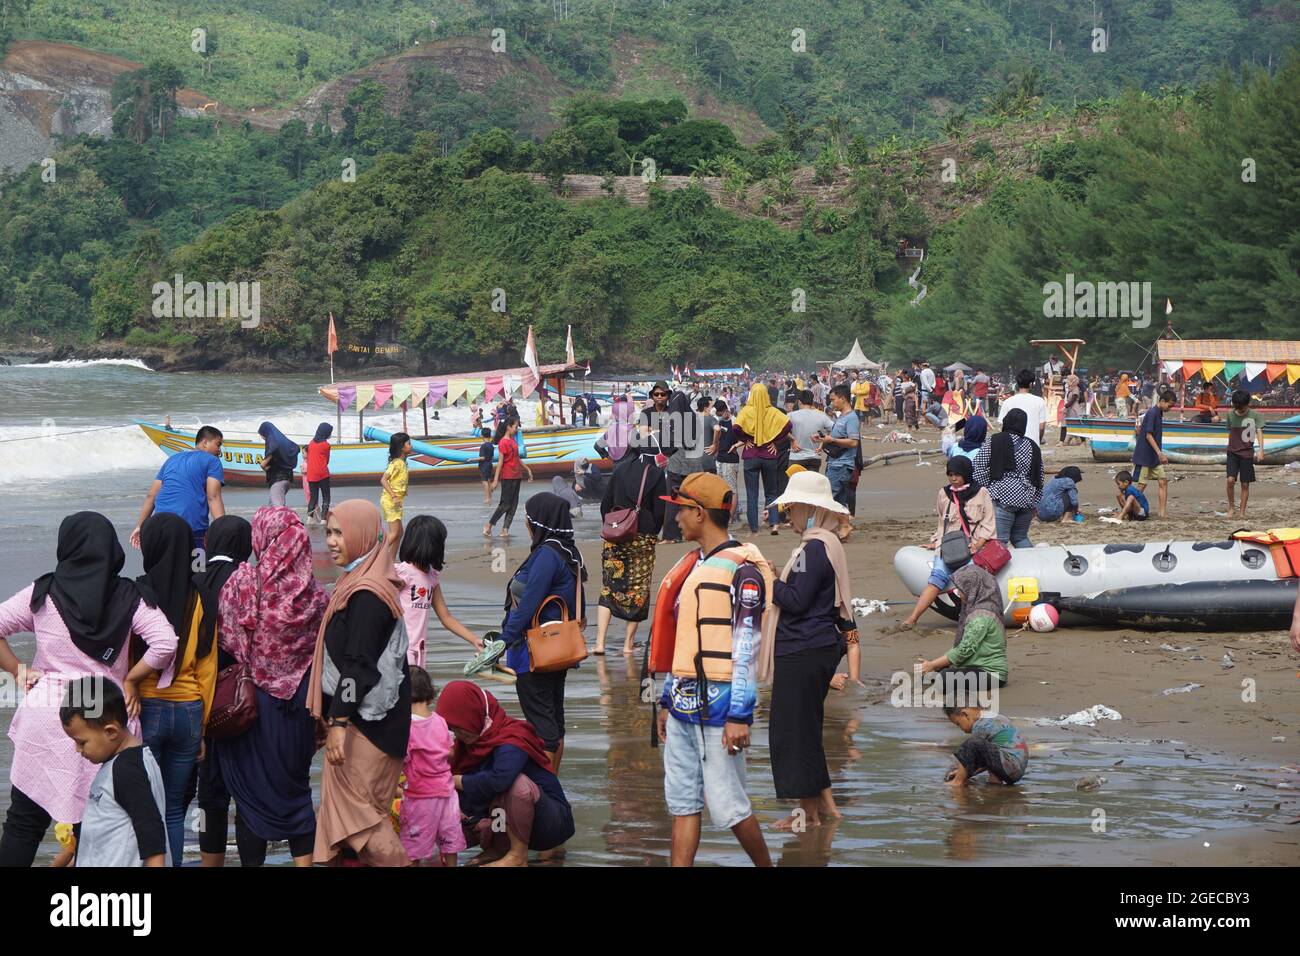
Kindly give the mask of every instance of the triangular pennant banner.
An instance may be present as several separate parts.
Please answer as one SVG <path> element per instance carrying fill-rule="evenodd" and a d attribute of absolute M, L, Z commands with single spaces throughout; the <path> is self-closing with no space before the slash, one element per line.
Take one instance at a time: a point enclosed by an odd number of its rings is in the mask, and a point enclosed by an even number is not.
<path fill-rule="evenodd" d="M 1225 362 L 1223 374 L 1226 380 L 1230 382 L 1239 376 L 1242 372 L 1245 366 L 1243 362 Z"/>
<path fill-rule="evenodd" d="M 399 407 L 410 400 L 412 395 L 412 386 L 407 383 L 395 383 L 392 387 L 392 398 L 395 407 Z"/>
<path fill-rule="evenodd" d="M 519 386 L 519 380 L 512 374 L 507 373 L 503 375 L 503 389 L 505 397 L 508 401 L 513 398 Z"/>
<path fill-rule="evenodd" d="M 1286 369 L 1288 384 L 1294 384 L 1300 377 L 1300 364 L 1287 364 Z"/>
<path fill-rule="evenodd" d="M 446 380 L 430 380 L 428 386 L 427 403 L 435 405 L 441 401 L 446 394 L 448 389 L 448 384 Z"/>
<path fill-rule="evenodd" d="M 489 376 L 485 378 L 485 390 L 484 397 L 488 402 L 501 393 L 504 387 L 503 377 L 499 375 L 495 376 Z"/>
<path fill-rule="evenodd" d="M 448 405 L 452 404 L 465 394 L 468 380 L 456 378 L 448 379 L 445 399 Z"/>
<path fill-rule="evenodd" d="M 1270 383 L 1286 372 L 1287 367 L 1285 363 L 1270 363 L 1266 365 L 1265 373 Z"/>
<path fill-rule="evenodd" d="M 1201 370 L 1202 362 L 1194 360 L 1184 360 L 1182 363 L 1182 369 L 1185 380 L 1190 380 L 1192 376 Z"/>
<path fill-rule="evenodd" d="M 1172 376 L 1182 368 L 1183 364 L 1181 360 L 1168 360 L 1163 363 L 1165 372 L 1168 375 Z"/>
<path fill-rule="evenodd" d="M 427 382 L 414 383 L 410 386 L 411 392 L 411 407 L 415 407 L 425 402 L 429 392 L 429 386 Z"/>
<path fill-rule="evenodd" d="M 382 409 L 387 402 L 393 397 L 393 385 L 389 383 L 383 383 L 374 385 L 375 404 L 377 409 Z"/>
<path fill-rule="evenodd" d="M 468 379 L 466 382 L 466 395 L 468 399 L 472 401 L 477 399 L 484 394 L 485 386 L 485 379 Z"/>
<path fill-rule="evenodd" d="M 1224 370 L 1224 362 L 1215 360 L 1206 360 L 1201 363 L 1201 373 L 1203 377 L 1207 382 Z"/>
<path fill-rule="evenodd" d="M 1264 373 L 1266 367 L 1266 363 L 1258 362 L 1248 362 L 1244 364 L 1247 378 L 1252 380 L 1257 378 Z"/>
<path fill-rule="evenodd" d="M 348 410 L 357 397 L 357 390 L 355 386 L 340 386 L 338 390 L 338 405 L 340 412 Z"/>
<path fill-rule="evenodd" d="M 375 394 L 375 387 L 368 385 L 360 385 L 356 386 L 357 406 L 359 411 L 365 410 L 369 405 Z"/>

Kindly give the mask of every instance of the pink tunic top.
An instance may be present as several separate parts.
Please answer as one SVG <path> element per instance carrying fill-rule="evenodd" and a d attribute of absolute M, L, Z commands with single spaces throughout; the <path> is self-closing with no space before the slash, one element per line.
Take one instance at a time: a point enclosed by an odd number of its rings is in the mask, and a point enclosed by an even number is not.
<path fill-rule="evenodd" d="M 406 562 L 396 564 L 396 570 L 404 585 L 399 596 L 408 636 L 408 663 L 413 666 L 424 667 L 428 618 L 434 589 L 438 587 L 439 573 L 432 569 L 427 573 Z"/>
<path fill-rule="evenodd" d="M 27 632 L 36 634 L 36 648 L 31 667 L 44 674 L 20 702 L 9 728 L 14 750 L 10 776 L 11 784 L 49 813 L 55 822 L 80 823 L 93 779 L 100 768 L 77 753 L 75 742 L 64 732 L 58 713 L 68 684 L 83 677 L 103 677 L 121 685 L 130 669 L 127 652 L 122 652 L 111 667 L 84 654 L 74 643 L 53 600 L 48 598 L 39 610 L 31 612 L 32 584 L 0 605 L 0 638 Z M 158 687 L 168 687 L 178 639 L 162 610 L 139 603 L 131 627 L 148 645 L 143 659 L 151 666 L 163 672 Z M 140 730 L 138 720 L 132 719 L 127 728 L 138 737 Z"/>
<path fill-rule="evenodd" d="M 449 763 L 449 755 L 454 743 L 454 738 L 445 719 L 435 712 L 428 717 L 412 716 L 408 748 L 404 769 L 407 781 L 405 796 L 412 798 L 448 797 L 456 794 Z"/>

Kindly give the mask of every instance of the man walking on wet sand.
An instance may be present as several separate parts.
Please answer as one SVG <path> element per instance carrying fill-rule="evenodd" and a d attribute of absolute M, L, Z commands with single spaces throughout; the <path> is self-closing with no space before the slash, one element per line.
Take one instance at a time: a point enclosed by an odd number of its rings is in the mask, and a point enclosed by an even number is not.
<path fill-rule="evenodd" d="M 762 613 L 769 589 L 756 547 L 732 541 L 727 530 L 735 495 L 722 477 L 704 471 L 687 476 L 674 496 L 663 496 L 678 506 L 677 521 L 684 538 L 700 547 L 681 560 L 697 562 L 674 595 L 661 586 L 658 601 L 672 601 L 676 614 L 672 670 L 664 685 L 658 721 L 658 737 L 664 743 L 665 795 L 672 822 L 671 863 L 673 867 L 692 867 L 700 840 L 702 811 L 707 803 L 714 826 L 730 829 L 756 867 L 773 865 L 746 791 L 745 762 L 756 699 L 755 669 L 760 641 Z"/>
<path fill-rule="evenodd" d="M 220 458 L 223 444 L 223 434 L 213 426 L 202 426 L 195 435 L 195 449 L 169 456 L 158 472 L 142 506 L 138 521 L 130 536 L 131 545 L 139 550 L 142 524 L 155 512 L 170 512 L 181 516 L 191 528 L 194 548 L 202 551 L 210 517 L 214 520 L 225 515 L 222 493 L 224 474 Z"/>

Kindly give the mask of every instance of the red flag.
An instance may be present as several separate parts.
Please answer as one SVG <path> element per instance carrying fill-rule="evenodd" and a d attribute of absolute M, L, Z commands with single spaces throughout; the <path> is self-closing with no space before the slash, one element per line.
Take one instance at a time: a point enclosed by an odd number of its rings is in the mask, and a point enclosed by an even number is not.
<path fill-rule="evenodd" d="M 332 312 L 329 315 L 329 324 L 327 348 L 327 354 L 331 355 L 338 350 L 338 342 L 334 319 Z"/>

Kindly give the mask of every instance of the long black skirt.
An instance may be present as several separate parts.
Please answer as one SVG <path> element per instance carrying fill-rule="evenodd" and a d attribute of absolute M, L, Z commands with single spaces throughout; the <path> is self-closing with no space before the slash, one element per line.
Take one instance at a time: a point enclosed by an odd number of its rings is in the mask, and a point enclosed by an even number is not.
<path fill-rule="evenodd" d="M 841 648 L 837 644 L 776 657 L 770 705 L 769 746 L 776 794 L 779 799 L 802 799 L 816 797 L 831 784 L 823 743 L 824 706 L 830 683 L 841 656 Z"/>

